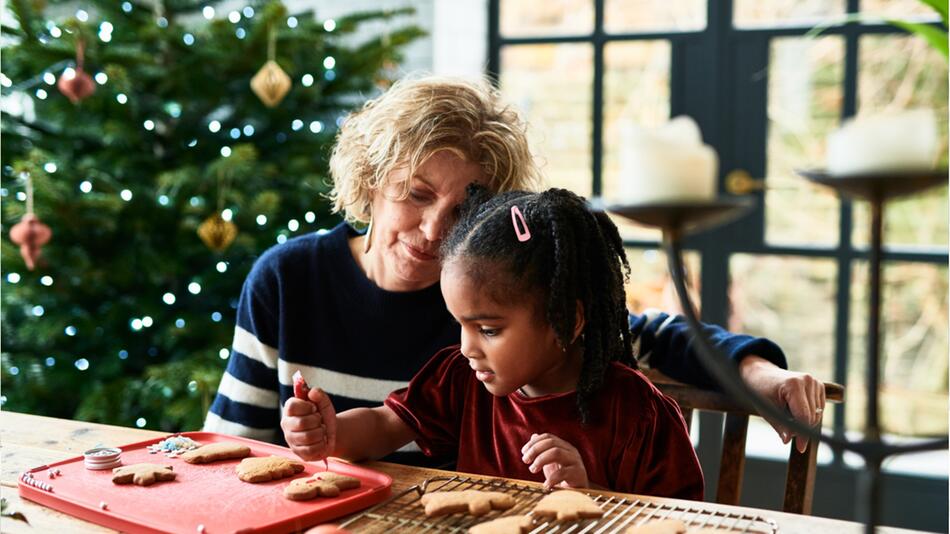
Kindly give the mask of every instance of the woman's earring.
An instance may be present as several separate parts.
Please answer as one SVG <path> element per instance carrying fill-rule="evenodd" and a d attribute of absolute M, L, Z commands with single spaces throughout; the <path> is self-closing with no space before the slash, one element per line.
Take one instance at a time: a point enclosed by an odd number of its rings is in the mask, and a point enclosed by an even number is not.
<path fill-rule="evenodd" d="M 363 252 L 364 254 L 368 253 L 371 247 L 372 234 L 373 226 L 373 222 L 371 218 L 367 228 L 366 232 L 364 236 L 364 243 Z"/>

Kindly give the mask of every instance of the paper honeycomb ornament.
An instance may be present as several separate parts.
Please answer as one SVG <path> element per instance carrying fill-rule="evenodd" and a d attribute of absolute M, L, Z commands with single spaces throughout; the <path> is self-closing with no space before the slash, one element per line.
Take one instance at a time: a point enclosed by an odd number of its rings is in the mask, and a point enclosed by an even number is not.
<path fill-rule="evenodd" d="M 76 43 L 76 65 L 75 69 L 67 69 L 59 78 L 57 85 L 60 92 L 66 96 L 74 104 L 75 104 L 93 94 L 96 89 L 95 84 L 91 76 L 84 71 L 84 58 L 85 42 L 80 38 Z"/>
<path fill-rule="evenodd" d="M 224 220 L 219 213 L 207 218 L 199 227 L 197 231 L 198 235 L 208 248 L 216 252 L 220 252 L 228 248 L 234 240 L 238 232 L 236 226 L 233 222 Z"/>
<path fill-rule="evenodd" d="M 61 75 L 57 83 L 58 90 L 63 94 L 74 104 L 75 104 L 91 95 L 95 92 L 95 83 L 90 75 L 85 72 L 81 67 L 77 67 L 71 76 Z"/>
<path fill-rule="evenodd" d="M 41 247 L 48 242 L 52 236 L 52 232 L 50 228 L 39 220 L 39 219 L 34 213 L 28 213 L 22 216 L 20 221 L 11 228 L 10 233 L 11 241 L 20 246 L 20 252 L 28 270 L 33 271 L 41 256 Z"/>
<path fill-rule="evenodd" d="M 254 76 L 251 80 L 250 85 L 254 92 L 266 106 L 272 108 L 278 105 L 290 90 L 292 83 L 290 78 L 275 61 L 269 60 L 265 64 Z"/>

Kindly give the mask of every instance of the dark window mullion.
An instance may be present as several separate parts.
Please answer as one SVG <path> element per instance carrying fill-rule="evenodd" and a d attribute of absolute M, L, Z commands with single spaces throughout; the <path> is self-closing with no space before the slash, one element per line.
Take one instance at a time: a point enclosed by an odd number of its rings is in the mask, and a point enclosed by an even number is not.
<path fill-rule="evenodd" d="M 500 51 L 501 47 L 500 24 L 500 0 L 489 0 L 488 9 L 488 33 L 487 76 L 494 82 L 496 87 L 500 87 Z"/>
<path fill-rule="evenodd" d="M 732 71 L 722 82 L 724 95 L 730 95 L 723 122 L 722 146 L 719 146 L 722 181 L 719 186 L 720 193 L 726 193 L 725 178 L 732 170 L 746 170 L 751 176 L 767 178 L 768 128 L 769 124 L 768 107 L 769 69 L 771 38 L 759 35 L 744 35 L 729 29 L 728 49 L 733 61 Z M 756 200 L 754 209 L 743 217 L 734 235 L 739 238 L 730 240 L 732 252 L 737 253 L 741 248 L 765 250 L 767 246 L 765 239 L 766 213 L 766 194 L 764 190 L 746 195 Z"/>
<path fill-rule="evenodd" d="M 604 30 L 604 0 L 594 0 L 593 66 L 592 109 L 592 142 L 591 146 L 592 154 L 592 197 L 599 197 L 602 193 L 603 130 L 603 81 L 605 68 L 604 63 L 604 49 L 606 42 Z"/>
<path fill-rule="evenodd" d="M 847 387 L 850 361 L 849 348 L 849 334 L 851 311 L 851 293 L 854 252 L 852 241 L 853 213 L 853 203 L 845 198 L 841 198 L 839 216 L 839 253 L 836 294 L 836 305 L 834 381 Z M 859 38 L 858 25 L 850 22 L 845 29 L 845 65 L 843 83 L 844 100 L 842 110 L 842 120 L 857 113 L 857 94 Z M 846 415 L 843 403 L 834 405 L 834 416 L 833 431 L 836 436 L 843 437 L 846 431 Z M 843 451 L 834 450 L 833 455 L 833 466 L 844 466 Z M 847 13 L 859 12 L 859 0 L 848 0 Z"/>
<path fill-rule="evenodd" d="M 594 34 L 575 34 L 573 35 L 559 35 L 516 37 L 499 36 L 499 44 L 503 46 L 516 45 L 551 44 L 572 43 L 588 43 L 593 41 L 598 37 Z M 702 38 L 703 32 L 653 32 L 610 34 L 601 32 L 599 37 L 607 41 L 649 41 L 660 40 L 681 41 Z"/>

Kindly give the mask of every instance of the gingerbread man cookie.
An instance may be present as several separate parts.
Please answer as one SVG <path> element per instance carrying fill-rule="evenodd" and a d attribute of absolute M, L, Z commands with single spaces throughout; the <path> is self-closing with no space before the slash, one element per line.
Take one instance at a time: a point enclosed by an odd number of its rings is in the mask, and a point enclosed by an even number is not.
<path fill-rule="evenodd" d="M 553 517 L 560 521 L 565 520 L 574 520 L 582 518 L 594 518 L 603 516 L 603 510 L 587 495 L 578 491 L 564 490 L 558 490 L 544 497 L 538 502 L 534 509 L 536 515 L 544 517 Z"/>
<path fill-rule="evenodd" d="M 304 466 L 301 462 L 278 456 L 272 456 L 268 457 L 260 457 L 246 458 L 241 461 L 236 468 L 237 475 L 243 481 L 251 483 L 259 483 L 288 477 L 304 471 Z"/>
<path fill-rule="evenodd" d="M 176 476 L 171 466 L 165 466 L 147 463 L 142 463 L 114 468 L 112 480 L 114 484 L 127 484 L 132 483 L 142 486 L 148 486 L 156 482 L 175 480 Z"/>
<path fill-rule="evenodd" d="M 317 497 L 335 497 L 340 494 L 340 490 L 335 484 L 311 477 L 293 480 L 284 489 L 284 496 L 289 499 L 301 501 L 313 499 Z"/>
<path fill-rule="evenodd" d="M 333 484 L 341 491 L 358 488 L 361 486 L 361 482 L 359 478 L 357 478 L 333 472 L 326 471 L 316 473 L 311 477 Z"/>
<path fill-rule="evenodd" d="M 227 442 L 216 443 L 208 444 L 182 454 L 181 457 L 185 462 L 193 464 L 203 464 L 222 460 L 244 458 L 250 455 L 250 448 L 243 444 Z"/>
<path fill-rule="evenodd" d="M 463 512 L 476 516 L 484 515 L 494 509 L 503 510 L 510 508 L 515 504 L 514 498 L 504 493 L 491 491 L 465 490 L 461 491 L 451 491 L 427 493 L 421 497 L 420 502 L 425 508 L 426 516 L 437 516 Z"/>
<path fill-rule="evenodd" d="M 318 497 L 336 497 L 343 491 L 360 487 L 361 483 L 360 479 L 332 472 L 317 472 L 310 477 L 292 481 L 284 490 L 285 497 L 292 500 L 309 500 Z"/>

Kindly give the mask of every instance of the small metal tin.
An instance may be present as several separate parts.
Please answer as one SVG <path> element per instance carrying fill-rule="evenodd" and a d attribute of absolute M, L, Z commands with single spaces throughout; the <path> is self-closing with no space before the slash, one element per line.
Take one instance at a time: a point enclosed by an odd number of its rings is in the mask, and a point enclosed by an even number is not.
<path fill-rule="evenodd" d="M 110 447 L 98 447 L 84 451 L 84 464 L 87 469 L 94 470 L 100 470 L 111 469 L 121 465 L 121 449 Z"/>

